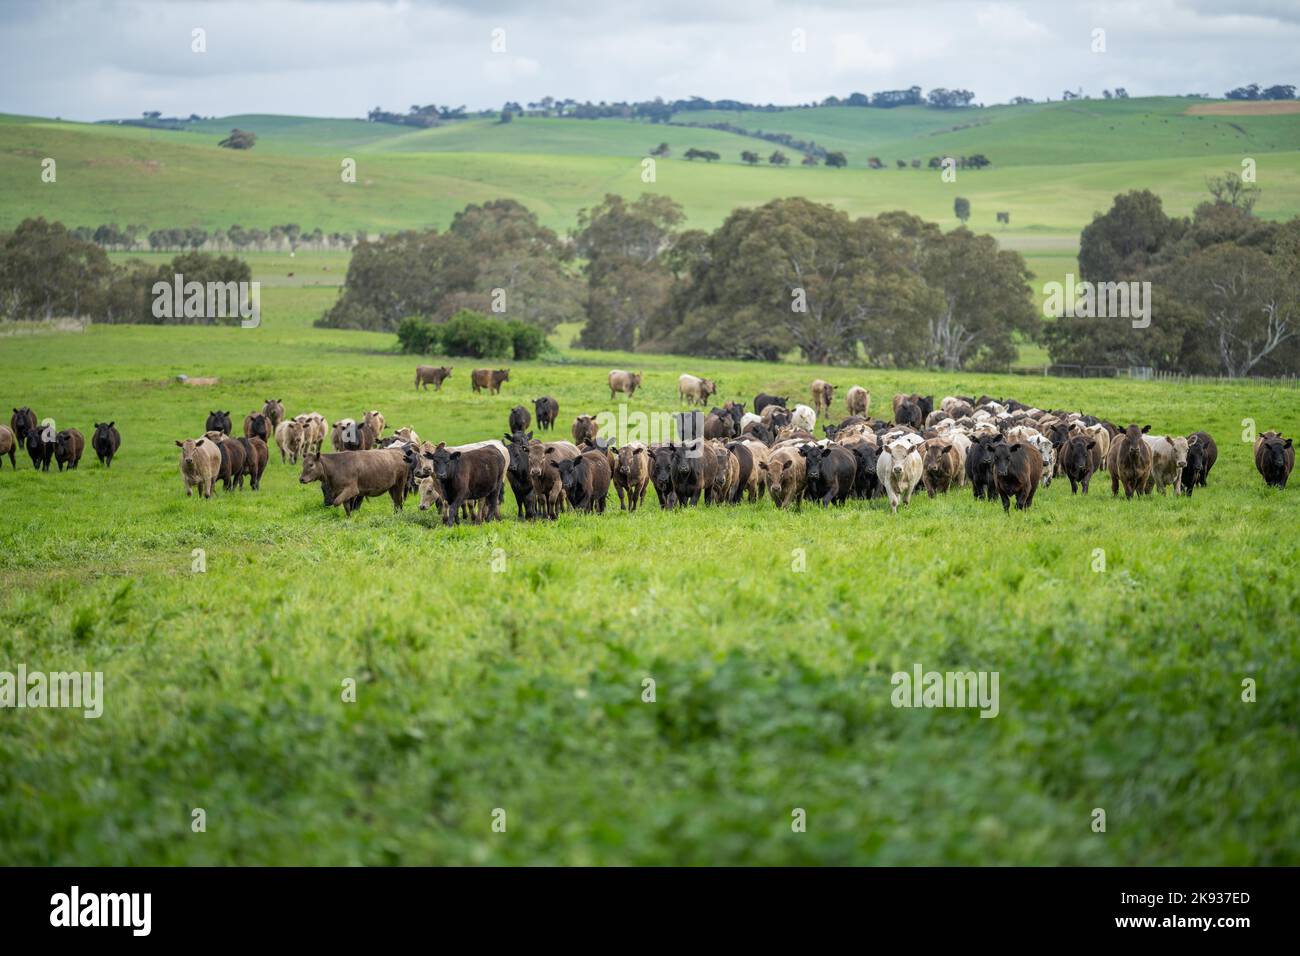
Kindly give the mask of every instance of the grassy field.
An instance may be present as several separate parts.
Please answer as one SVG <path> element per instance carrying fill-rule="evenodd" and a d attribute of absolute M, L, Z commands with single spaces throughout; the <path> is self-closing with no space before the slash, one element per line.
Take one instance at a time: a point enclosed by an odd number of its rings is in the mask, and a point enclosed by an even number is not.
<path fill-rule="evenodd" d="M 87 455 L 77 472 L 0 471 L 0 669 L 103 671 L 104 715 L 94 720 L 66 710 L 3 711 L 0 726 L 0 864 L 490 864 L 499 863 L 1298 864 L 1300 570 L 1294 558 L 1295 492 L 1265 489 L 1241 440 L 1242 420 L 1295 432 L 1295 390 L 831 369 L 565 351 L 559 363 L 517 363 L 501 397 L 472 396 L 464 359 L 442 393 L 415 394 L 410 358 L 392 354 L 392 336 L 310 328 L 338 290 L 316 286 L 300 259 L 256 267 L 267 286 L 260 329 L 93 327 L 82 333 L 0 337 L 6 406 L 28 404 L 63 427 L 116 419 L 124 445 L 111 471 Z M 962 492 L 916 501 L 894 518 L 880 502 L 781 513 L 769 505 L 563 517 L 556 525 L 505 522 L 446 530 L 410 502 L 400 515 L 376 498 L 348 521 L 274 456 L 261 490 L 185 499 L 172 441 L 198 434 L 209 409 L 247 413 L 269 396 L 333 419 L 372 407 L 436 440 L 462 441 L 499 435 L 512 405 L 548 392 L 559 399 L 562 420 L 608 408 L 605 371 L 618 365 L 646 371 L 632 409 L 673 410 L 679 371 L 715 376 L 725 398 L 750 399 L 759 389 L 802 395 L 813 376 L 868 386 L 878 404 L 895 391 L 991 393 L 1147 423 L 1160 432 L 1211 431 L 1221 450 L 1209 487 L 1189 498 L 1112 499 L 1103 480 L 1086 499 L 1055 483 L 1028 512 L 1007 514 Z M 890 675 L 919 663 L 927 670 L 997 670 L 1001 713 L 893 708 Z M 176 384 L 180 372 L 221 377 L 209 390 Z M 1245 677 L 1258 682 L 1258 701 L 1241 702 Z M 807 811 L 807 832 L 791 832 L 793 809 Z M 1107 811 L 1106 833 L 1090 829 L 1096 807 Z M 206 811 L 206 833 L 190 829 L 194 809 Z M 340 699 L 347 678 L 358 683 L 355 703 Z M 206 573 L 193 573 L 194 548 L 206 552 Z M 642 702 L 644 679 L 655 680 L 655 702 Z M 506 811 L 506 833 L 491 829 L 496 809 Z"/>
<path fill-rule="evenodd" d="M 1078 231 L 1120 191 L 1154 188 L 1172 213 L 1186 214 L 1206 197 L 1205 179 L 1255 158 L 1262 195 L 1256 211 L 1267 219 L 1300 215 L 1300 114 L 1244 116 L 1190 115 L 1188 99 L 1153 99 L 1043 104 L 972 111 L 827 109 L 737 114 L 677 114 L 678 121 L 720 121 L 795 134 L 849 152 L 850 169 L 739 167 L 742 149 L 769 155 L 775 144 L 731 133 L 648 123 L 521 118 L 507 125 L 479 119 L 426 131 L 341 119 L 239 115 L 201 123 L 192 131 L 176 132 L 0 116 L 0 229 L 37 213 L 75 225 L 140 222 L 151 226 L 263 226 L 292 221 L 330 231 L 370 231 L 445 225 L 465 204 L 503 197 L 517 198 L 557 230 L 572 228 L 578 211 L 612 192 L 630 196 L 659 191 L 683 203 L 690 226 L 713 228 L 735 207 L 757 205 L 777 196 L 803 195 L 862 216 L 902 207 L 951 228 L 956 195 L 972 200 L 971 228 L 991 232 L 1011 249 L 1066 256 L 1076 249 Z M 995 163 L 989 170 L 959 172 L 957 183 L 944 183 L 934 170 L 866 170 L 866 158 L 876 154 L 892 167 L 895 160 L 983 152 Z M 258 145 L 247 154 L 218 149 L 215 142 L 235 125 L 259 132 Z M 641 160 L 660 140 L 670 143 L 673 158 L 658 160 L 654 183 L 643 183 Z M 711 166 L 679 158 L 691 146 L 717 150 L 725 161 Z M 342 183 L 339 166 L 345 157 L 357 160 L 357 183 Z M 57 159 L 58 182 L 41 182 L 41 159 Z M 996 225 L 998 211 L 1011 212 L 1010 228 Z"/>

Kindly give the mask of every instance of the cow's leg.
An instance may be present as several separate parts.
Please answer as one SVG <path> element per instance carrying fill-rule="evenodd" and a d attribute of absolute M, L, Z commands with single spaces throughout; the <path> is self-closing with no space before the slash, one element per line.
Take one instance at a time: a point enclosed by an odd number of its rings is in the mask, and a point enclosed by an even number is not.
<path fill-rule="evenodd" d="M 1120 479 L 1117 470 L 1111 473 L 1112 492 L 1113 496 L 1118 496 L 1119 492 Z"/>
<path fill-rule="evenodd" d="M 334 494 L 330 503 L 335 506 L 341 505 L 350 500 L 358 495 L 359 490 L 354 480 L 344 485 L 339 489 L 333 489 Z"/>

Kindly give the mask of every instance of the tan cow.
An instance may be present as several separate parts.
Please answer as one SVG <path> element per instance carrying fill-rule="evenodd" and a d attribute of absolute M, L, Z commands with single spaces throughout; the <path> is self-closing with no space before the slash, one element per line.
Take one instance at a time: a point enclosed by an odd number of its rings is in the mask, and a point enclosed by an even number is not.
<path fill-rule="evenodd" d="M 712 395 L 717 393 L 717 385 L 711 380 L 683 373 L 679 378 L 679 399 L 691 404 L 704 405 Z"/>
<path fill-rule="evenodd" d="M 176 444 L 181 450 L 179 463 L 187 497 L 192 496 L 193 490 L 196 486 L 203 498 L 212 498 L 213 486 L 221 466 L 221 455 L 216 445 L 205 437 L 197 439 L 177 440 Z"/>
<path fill-rule="evenodd" d="M 492 370 L 488 369 L 475 369 L 472 373 L 472 391 L 479 394 L 482 389 L 487 389 L 490 394 L 499 394 L 502 383 L 509 380 L 509 369 Z"/>
<path fill-rule="evenodd" d="M 856 385 L 849 388 L 845 395 L 845 401 L 848 414 L 866 417 L 869 413 L 870 401 L 870 391 Z"/>
<path fill-rule="evenodd" d="M 769 493 L 774 504 L 780 509 L 792 504 L 799 508 L 802 501 L 806 480 L 806 463 L 804 457 L 799 454 L 798 447 L 775 448 L 768 461 L 760 465 L 760 470 L 764 473 Z"/>
<path fill-rule="evenodd" d="M 4 425 L 0 425 L 0 456 L 7 455 L 9 456 L 12 468 L 16 469 L 16 441 L 14 433 L 9 426 Z"/>
<path fill-rule="evenodd" d="M 896 514 L 900 501 L 905 506 L 909 505 L 912 493 L 923 474 L 923 462 L 917 447 L 906 440 L 907 435 L 881 449 L 877 462 L 877 477 L 887 493 L 892 513 Z"/>
<path fill-rule="evenodd" d="M 363 420 L 364 425 L 371 430 L 373 438 L 377 440 L 381 437 L 386 426 L 386 420 L 382 413 L 377 410 L 371 410 L 364 413 Z"/>
<path fill-rule="evenodd" d="M 642 372 L 635 373 L 619 370 L 613 370 L 609 372 L 608 381 L 611 393 L 611 400 L 620 392 L 624 393 L 629 400 L 642 383 Z"/>
<path fill-rule="evenodd" d="M 282 463 L 296 463 L 301 453 L 305 437 L 304 426 L 296 419 L 288 419 L 280 423 L 275 429 L 275 440 L 282 457 Z"/>
<path fill-rule="evenodd" d="M 295 419 L 303 428 L 303 438 L 301 450 L 304 455 L 309 452 L 319 453 L 326 436 L 330 433 L 330 427 L 328 421 L 317 412 L 299 414 Z"/>
<path fill-rule="evenodd" d="M 1176 495 L 1182 495 L 1181 479 L 1183 471 L 1187 464 L 1188 452 L 1188 442 L 1184 436 L 1158 436 L 1144 435 L 1143 439 L 1152 451 L 1152 469 L 1146 485 L 1147 494 L 1151 491 L 1153 486 L 1162 494 L 1166 494 L 1166 487 L 1173 486 Z"/>
<path fill-rule="evenodd" d="M 646 446 L 640 442 L 630 442 L 618 449 L 616 461 L 613 470 L 613 482 L 620 501 L 620 509 L 635 512 L 643 500 L 649 483 L 649 459 Z"/>
<path fill-rule="evenodd" d="M 818 417 L 824 416 L 831 406 L 833 399 L 834 386 L 820 379 L 815 379 L 812 384 L 811 389 L 813 406 Z"/>

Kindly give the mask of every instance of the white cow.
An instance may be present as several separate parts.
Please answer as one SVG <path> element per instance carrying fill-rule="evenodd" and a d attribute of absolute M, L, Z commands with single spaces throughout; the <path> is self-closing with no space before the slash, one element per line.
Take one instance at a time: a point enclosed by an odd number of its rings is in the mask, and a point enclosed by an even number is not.
<path fill-rule="evenodd" d="M 899 440 L 885 447 L 877 458 L 877 477 L 886 490 L 889 498 L 892 513 L 897 514 L 900 499 L 905 506 L 909 504 L 912 493 L 923 474 L 923 463 L 915 445 Z"/>

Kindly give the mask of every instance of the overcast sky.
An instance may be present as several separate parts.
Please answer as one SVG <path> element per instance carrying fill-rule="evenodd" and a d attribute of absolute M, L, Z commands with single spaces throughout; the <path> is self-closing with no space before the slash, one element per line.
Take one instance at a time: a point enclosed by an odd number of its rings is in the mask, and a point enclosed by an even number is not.
<path fill-rule="evenodd" d="M 1133 96 L 1198 92 L 1220 97 L 1225 89 L 1251 82 L 1300 84 L 1300 0 L 1023 0 L 812 0 L 806 4 L 766 0 L 370 0 L 276 0 L 189 2 L 182 0 L 0 0 L 0 111 L 91 120 L 134 116 L 153 108 L 167 115 L 226 115 L 249 112 L 361 117 L 373 106 L 404 110 L 416 102 L 498 108 L 505 100 L 534 101 L 546 95 L 596 101 L 700 96 L 757 102 L 800 103 L 837 95 L 919 85 L 967 88 L 983 103 L 1004 102 L 1014 95 L 1058 98 L 1066 87 L 1094 94 L 1121 85 Z M 191 51 L 194 29 L 206 31 L 206 53 Z M 1104 29 L 1105 52 L 1093 53 L 1095 29 Z M 493 52 L 493 30 L 503 30 L 504 52 Z M 806 53 L 794 51 L 796 30 L 805 36 Z"/>

